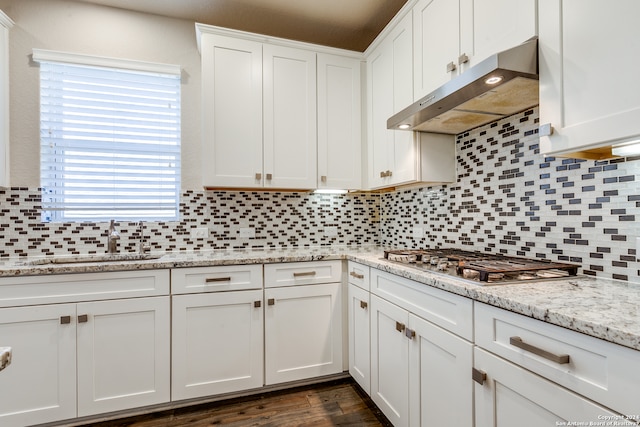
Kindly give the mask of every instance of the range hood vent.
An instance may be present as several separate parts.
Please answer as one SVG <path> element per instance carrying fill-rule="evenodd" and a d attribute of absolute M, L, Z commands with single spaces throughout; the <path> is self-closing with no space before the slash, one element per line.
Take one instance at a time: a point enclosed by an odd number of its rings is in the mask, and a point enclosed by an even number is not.
<path fill-rule="evenodd" d="M 539 104 L 538 83 L 537 39 L 532 39 L 518 46 L 491 56 L 393 116 L 387 122 L 387 128 L 447 134 L 457 134 L 533 107 Z M 498 83 L 490 84 L 486 82 L 491 78 L 502 78 Z"/>

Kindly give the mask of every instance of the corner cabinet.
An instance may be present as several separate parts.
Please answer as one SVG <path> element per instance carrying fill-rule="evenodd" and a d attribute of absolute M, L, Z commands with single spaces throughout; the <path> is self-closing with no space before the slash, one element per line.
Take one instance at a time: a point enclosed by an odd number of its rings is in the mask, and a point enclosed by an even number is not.
<path fill-rule="evenodd" d="M 616 1 L 614 8 L 606 2 L 573 0 L 539 0 L 540 124 L 540 151 L 545 154 L 571 157 L 598 158 L 611 157 L 610 145 L 640 140 L 640 82 L 637 77 L 637 69 L 633 65 L 634 53 L 640 51 L 640 31 L 635 18 L 640 15 L 640 2 L 633 0 Z M 622 59 L 631 57 L 631 66 L 616 66 Z"/>
<path fill-rule="evenodd" d="M 407 14 L 391 31 L 371 53 L 367 55 L 368 131 L 367 154 L 368 158 L 367 187 L 371 189 L 382 188 L 416 181 L 417 140 L 413 132 L 391 130 L 387 129 L 387 119 L 413 102 L 412 41 L 412 25 L 411 14 Z"/>
<path fill-rule="evenodd" d="M 420 0 L 413 9 L 414 53 L 414 99 L 418 100 L 491 55 L 520 44 L 537 35 L 536 0 Z"/>
<path fill-rule="evenodd" d="M 200 46 L 202 59 L 203 123 L 203 187 L 224 188 L 274 188 L 307 189 L 316 188 L 316 54 L 310 51 L 280 46 L 273 46 L 250 40 L 205 33 L 201 33 Z"/>
<path fill-rule="evenodd" d="M 5 14 L 0 9 L 0 188 L 9 187 L 10 183 L 9 178 L 10 167 L 9 148 L 10 144 L 9 133 L 10 124 L 9 119 L 9 30 L 13 25 L 13 21 Z"/>
<path fill-rule="evenodd" d="M 47 276 L 46 280 L 38 276 L 0 279 L 0 328 L 3 344 L 13 348 L 13 363 L 2 372 L 2 386 L 0 390 L 0 424 L 8 427 L 38 424 L 170 402 L 170 312 L 168 271 L 150 270 L 135 272 L 77 274 Z"/>

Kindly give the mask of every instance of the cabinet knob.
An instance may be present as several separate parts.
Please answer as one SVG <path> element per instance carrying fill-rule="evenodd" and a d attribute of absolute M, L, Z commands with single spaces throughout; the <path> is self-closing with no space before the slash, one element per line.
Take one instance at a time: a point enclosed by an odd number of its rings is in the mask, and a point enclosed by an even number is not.
<path fill-rule="evenodd" d="M 255 179 L 257 180 L 261 180 L 262 178 L 262 174 L 260 173 L 256 173 L 255 175 Z"/>
<path fill-rule="evenodd" d="M 271 306 L 275 304 L 275 299 L 273 298 L 269 298 L 268 301 L 268 305 Z"/>
<path fill-rule="evenodd" d="M 257 300 L 259 301 L 254 301 L 254 307 L 256 308 L 260 308 L 261 306 L 261 301 Z"/>
<path fill-rule="evenodd" d="M 453 61 L 449 63 L 448 63 L 446 67 L 446 72 L 448 73 L 456 70 L 457 67 L 455 63 Z"/>
<path fill-rule="evenodd" d="M 327 176 L 323 176 L 325 175 L 321 176 L 321 181 L 322 183 L 326 183 L 327 181 Z"/>
<path fill-rule="evenodd" d="M 469 58 L 467 54 L 466 53 L 462 53 L 459 57 L 458 60 L 458 64 L 460 65 L 469 62 Z"/>
<path fill-rule="evenodd" d="M 88 316 L 87 314 L 83 314 L 78 316 L 78 323 L 84 323 L 88 322 Z"/>
<path fill-rule="evenodd" d="M 70 324 L 71 322 L 71 316 L 61 316 L 60 319 L 60 324 Z"/>
<path fill-rule="evenodd" d="M 550 136 L 554 133 L 554 129 L 551 123 L 546 123 L 539 126 L 539 136 Z"/>
<path fill-rule="evenodd" d="M 403 323 L 397 322 L 396 323 L 396 330 L 400 332 L 405 332 L 403 331 L 407 328 L 406 327 Z"/>
<path fill-rule="evenodd" d="M 363 301 L 360 301 L 360 307 L 363 309 L 367 309 L 368 305 L 367 302 Z"/>
<path fill-rule="evenodd" d="M 405 331 L 405 335 L 408 339 L 412 339 L 415 338 L 416 334 L 416 332 L 415 331 L 408 328 L 406 328 Z"/>
<path fill-rule="evenodd" d="M 486 373 L 475 368 L 472 368 L 472 378 L 473 380 L 481 385 L 483 385 L 486 379 L 487 375 Z"/>
<path fill-rule="evenodd" d="M 273 176 L 271 173 L 267 173 L 266 175 L 266 179 L 268 180 L 272 180 Z"/>

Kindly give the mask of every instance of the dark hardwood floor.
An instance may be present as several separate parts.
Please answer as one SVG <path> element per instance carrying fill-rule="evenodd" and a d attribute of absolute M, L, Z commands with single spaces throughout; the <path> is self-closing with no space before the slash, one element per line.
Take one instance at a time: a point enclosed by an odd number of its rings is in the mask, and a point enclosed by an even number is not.
<path fill-rule="evenodd" d="M 198 427 L 222 425 L 227 426 L 310 426 L 314 427 L 329 426 L 383 426 L 387 427 L 391 425 L 366 395 L 352 379 L 344 379 L 326 383 L 263 394 L 177 409 L 162 411 L 157 413 L 85 425 L 93 427 L 174 427 L 183 426 Z"/>

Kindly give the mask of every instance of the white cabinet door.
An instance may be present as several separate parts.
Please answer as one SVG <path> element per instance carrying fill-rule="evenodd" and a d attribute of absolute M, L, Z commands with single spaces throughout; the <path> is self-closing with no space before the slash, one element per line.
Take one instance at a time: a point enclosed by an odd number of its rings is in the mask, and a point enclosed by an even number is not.
<path fill-rule="evenodd" d="M 203 130 L 203 162 L 202 167 L 203 183 L 204 187 L 261 187 L 264 179 L 262 162 L 263 158 L 262 75 L 262 43 L 209 34 L 203 34 L 201 41 L 202 58 Z"/>
<path fill-rule="evenodd" d="M 76 417 L 76 343 L 75 304 L 63 304 L 31 307 L 0 309 L 0 340 L 2 344 L 12 347 L 13 356 L 11 365 L 2 371 L 0 379 L 0 425 L 7 427 L 31 425 L 72 418 Z"/>
<path fill-rule="evenodd" d="M 562 387 L 481 349 L 476 348 L 474 352 L 474 366 L 488 376 L 482 385 L 474 382 L 475 389 L 476 427 L 491 427 L 508 426 L 531 427 L 569 425 L 608 425 L 597 423 L 607 419 L 602 417 L 615 417 L 616 414 L 581 396 L 567 390 Z"/>
<path fill-rule="evenodd" d="M 77 334 L 78 416 L 83 416 L 167 402 L 170 400 L 170 304 L 169 297 L 145 298 L 81 303 L 77 305 L 78 320 Z"/>
<path fill-rule="evenodd" d="M 371 398 L 395 427 L 409 426 L 409 339 L 404 335 L 409 319 L 409 315 L 407 311 L 376 296 L 371 294 L 371 394 Z"/>
<path fill-rule="evenodd" d="M 9 146 L 10 142 L 9 137 L 9 39 L 9 31 L 13 24 L 12 20 L 8 17 L 0 10 L 0 188 L 5 187 L 9 187 Z"/>
<path fill-rule="evenodd" d="M 640 81 L 637 77 L 636 57 L 634 53 L 640 51 L 640 28 L 637 24 L 637 18 L 640 14 L 640 2 L 633 0 L 622 0 L 615 2 L 615 8 L 609 3 L 596 0 L 539 0 L 540 123 L 553 125 L 553 135 L 540 137 L 540 151 L 547 154 L 571 153 L 614 143 L 640 139 Z"/>
<path fill-rule="evenodd" d="M 458 57 L 460 49 L 460 7 L 459 0 L 421 0 L 413 7 L 414 55 L 414 99 L 419 99 L 442 85 L 457 75 Z"/>
<path fill-rule="evenodd" d="M 309 378 L 342 372 L 343 363 L 342 348 L 342 308 L 340 283 L 328 283 L 330 284 L 305 285 L 265 289 L 264 293 L 266 302 L 265 313 L 265 378 L 266 385 Z"/>
<path fill-rule="evenodd" d="M 420 99 L 491 55 L 520 44 L 537 34 L 536 0 L 421 0 L 413 7 L 414 53 L 414 100 Z"/>
<path fill-rule="evenodd" d="M 494 54 L 518 45 L 537 35 L 537 9 L 536 0 L 460 0 L 460 55 L 468 56 L 468 62 L 460 64 L 458 69 L 462 72 Z"/>
<path fill-rule="evenodd" d="M 377 49 L 373 51 L 367 60 L 368 82 L 368 98 L 369 120 L 367 184 L 369 188 L 379 188 L 408 183 L 416 180 L 417 162 L 417 141 L 412 132 L 387 130 L 387 121 L 392 115 L 409 106 L 413 100 L 413 39 L 411 14 L 407 14 L 389 34 Z"/>
<path fill-rule="evenodd" d="M 317 182 L 316 75 L 316 52 L 299 49 L 264 44 L 263 49 L 264 126 L 264 169 L 265 177 L 264 186 L 271 188 L 307 189 L 316 188 Z"/>
<path fill-rule="evenodd" d="M 414 315 L 409 316 L 409 330 L 415 333 L 410 345 L 410 376 L 409 385 L 410 407 L 410 425 L 418 427 L 431 425 L 445 427 L 473 426 L 473 383 L 470 373 L 473 362 L 473 348 L 472 344 Z"/>
<path fill-rule="evenodd" d="M 348 284 L 348 320 L 349 352 L 349 373 L 369 396 L 371 392 L 370 372 L 371 368 L 370 361 L 371 357 L 370 334 L 369 304 L 370 296 L 369 292 L 353 284 Z"/>
<path fill-rule="evenodd" d="M 172 400 L 186 399 L 261 387 L 264 383 L 263 354 L 263 290 L 250 290 L 248 291 L 224 292 L 173 296 L 172 305 Z"/>
<path fill-rule="evenodd" d="M 361 126 L 361 85 L 360 81 L 361 69 L 361 62 L 356 59 L 326 54 L 317 54 L 318 101 L 318 189 L 361 189 L 361 159 L 362 155 Z"/>

